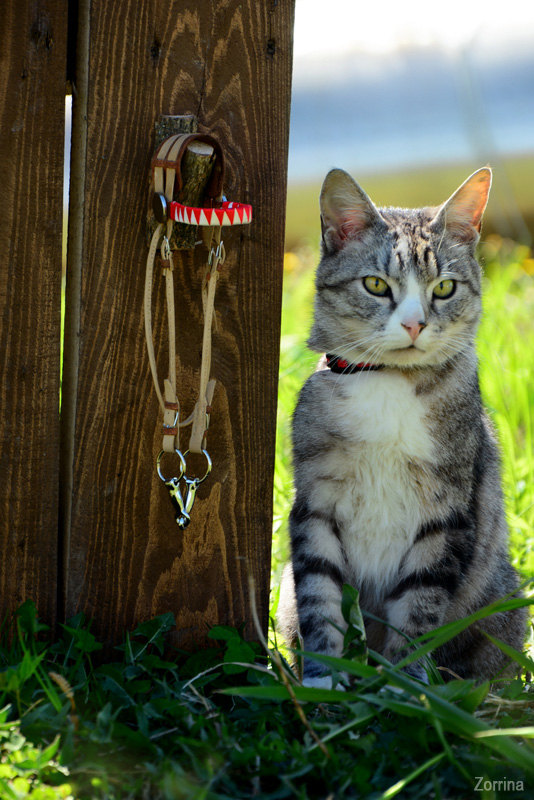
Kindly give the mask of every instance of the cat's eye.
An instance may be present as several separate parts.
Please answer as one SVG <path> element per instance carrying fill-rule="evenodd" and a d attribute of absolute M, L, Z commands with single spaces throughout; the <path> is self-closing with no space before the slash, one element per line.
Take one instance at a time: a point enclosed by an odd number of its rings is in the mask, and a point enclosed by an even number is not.
<path fill-rule="evenodd" d="M 451 279 L 445 279 L 436 285 L 433 290 L 433 295 L 438 298 L 443 299 L 450 297 L 454 293 L 456 286 L 456 282 Z"/>
<path fill-rule="evenodd" d="M 384 296 L 388 294 L 390 290 L 388 284 L 382 279 L 377 276 L 368 276 L 363 279 L 364 285 L 368 292 L 374 295 L 379 296 Z"/>

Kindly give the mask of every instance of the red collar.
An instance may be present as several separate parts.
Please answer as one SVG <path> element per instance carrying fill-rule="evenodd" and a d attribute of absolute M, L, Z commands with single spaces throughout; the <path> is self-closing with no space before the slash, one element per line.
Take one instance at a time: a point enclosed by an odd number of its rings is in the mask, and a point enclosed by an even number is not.
<path fill-rule="evenodd" d="M 363 362 L 355 364 L 349 362 L 341 357 L 331 354 L 326 354 L 326 366 L 334 373 L 343 374 L 345 375 L 363 371 L 373 371 L 380 370 L 383 366 Z"/>

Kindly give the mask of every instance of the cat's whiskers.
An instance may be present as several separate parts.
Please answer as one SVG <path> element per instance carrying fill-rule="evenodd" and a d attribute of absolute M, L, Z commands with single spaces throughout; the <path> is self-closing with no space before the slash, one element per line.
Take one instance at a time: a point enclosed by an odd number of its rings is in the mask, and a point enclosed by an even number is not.
<path fill-rule="evenodd" d="M 354 349 L 358 351 L 358 356 L 354 359 L 359 363 L 372 363 L 388 349 L 380 334 L 375 331 L 366 336 L 349 341 L 339 340 L 338 350 L 342 347 L 345 349 Z M 376 354 L 374 351 L 376 347 Z"/>
<path fill-rule="evenodd" d="M 361 354 L 359 363 L 366 364 L 372 364 L 379 361 L 384 352 L 384 351 L 380 344 L 376 342 L 376 336 L 368 337 L 368 339 L 371 343 L 371 347 L 363 350 Z M 344 371 L 340 374 L 335 376 L 338 380 L 333 382 L 329 400 L 327 404 L 327 407 L 329 414 L 331 409 L 334 396 L 338 382 L 343 380 L 346 373 Z M 355 377 L 357 378 L 359 374 L 364 374 L 369 371 L 362 369 L 361 373 L 356 373 Z M 349 368 L 347 365 L 347 372 Z"/>
<path fill-rule="evenodd" d="M 338 344 L 336 349 L 338 350 L 342 347 L 343 348 L 354 349 L 363 347 L 371 343 L 375 343 L 377 335 L 376 332 L 372 332 L 364 337 L 362 337 L 355 339 L 344 339 L 342 338 L 338 340 Z"/>
<path fill-rule="evenodd" d="M 349 349 L 356 349 L 360 351 L 358 355 L 358 363 L 372 363 L 374 358 L 376 358 L 383 349 L 381 343 L 377 341 L 376 334 L 373 335 L 365 338 L 366 339 L 355 340 L 343 346 Z"/>
<path fill-rule="evenodd" d="M 370 335 L 352 339 L 346 338 L 338 338 L 338 344 L 334 351 L 338 354 L 342 351 L 357 350 L 357 356 L 353 358 L 360 363 L 379 363 L 384 354 L 388 352 L 389 348 L 385 347 L 384 342 L 380 341 L 376 332 L 372 332 Z M 450 335 L 431 342 L 428 353 L 446 361 L 453 356 L 458 355 L 473 346 L 473 338 L 463 332 L 455 335 Z M 425 367 L 424 363 L 420 364 L 414 363 L 413 367 Z"/>
<path fill-rule="evenodd" d="M 454 350 L 456 352 L 460 352 L 472 346 L 472 340 L 468 337 L 458 335 L 449 337 L 439 342 L 439 350 L 442 352 Z"/>

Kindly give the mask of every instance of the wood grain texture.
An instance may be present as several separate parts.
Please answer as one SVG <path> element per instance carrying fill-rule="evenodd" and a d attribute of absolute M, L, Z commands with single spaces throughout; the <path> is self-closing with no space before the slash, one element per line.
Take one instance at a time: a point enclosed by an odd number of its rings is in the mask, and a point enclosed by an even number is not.
<path fill-rule="evenodd" d="M 203 640 L 209 623 L 245 624 L 252 636 L 248 576 L 251 572 L 257 587 L 261 622 L 267 622 L 283 246 L 294 0 L 258 3 L 254 0 L 185 0 L 163 3 L 152 0 L 124 0 L 119 3 L 92 0 L 88 144 L 81 331 L 72 528 L 67 583 L 67 614 L 83 610 L 94 618 L 97 633 L 113 641 L 136 622 L 170 609 L 177 617 L 176 643 L 186 647 Z M 224 233 L 227 255 L 216 294 L 217 330 L 213 343 L 213 375 L 218 379 L 209 437 L 214 472 L 200 489 L 186 532 L 178 530 L 167 493 L 155 473 L 155 459 L 161 443 L 160 421 L 145 351 L 142 310 L 145 259 L 146 178 L 154 144 L 153 126 L 160 113 L 197 115 L 200 129 L 219 138 L 227 159 L 226 196 L 254 205 L 254 224 Z M 177 254 L 178 389 L 186 416 L 191 409 L 198 385 L 202 325 L 200 291 L 206 251 Z M 163 376 L 166 354 L 163 282 L 155 277 L 154 328 L 160 372 Z"/>
<path fill-rule="evenodd" d="M 63 200 L 63 171 L 67 3 L 63 0 L 44 0 L 37 2 L 6 0 L 2 4 L 0 42 L 0 290 L 0 552 L 0 617 L 29 597 L 34 599 L 42 616 L 52 624 L 56 613 L 59 419 L 61 269 Z"/>

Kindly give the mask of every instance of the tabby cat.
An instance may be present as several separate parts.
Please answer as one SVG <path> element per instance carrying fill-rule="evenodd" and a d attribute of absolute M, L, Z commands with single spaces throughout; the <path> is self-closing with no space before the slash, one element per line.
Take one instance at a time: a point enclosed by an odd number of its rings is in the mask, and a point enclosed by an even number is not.
<path fill-rule="evenodd" d="M 341 612 L 342 585 L 349 582 L 359 590 L 361 607 L 393 627 L 366 619 L 368 645 L 394 662 L 406 655 L 407 640 L 470 613 L 518 587 L 518 578 L 509 561 L 497 445 L 481 402 L 474 340 L 481 312 L 481 271 L 474 254 L 491 183 L 491 169 L 483 167 L 470 176 L 441 207 L 418 209 L 378 208 L 346 172 L 335 168 L 326 177 L 321 191 L 322 257 L 317 271 L 314 320 L 308 346 L 326 355 L 302 389 L 294 416 L 293 439 L 296 496 L 290 519 L 292 563 L 284 572 L 278 624 L 287 640 L 294 642 L 300 632 L 305 650 L 340 656 L 345 625 Z M 495 615 L 470 628 L 432 653 L 445 676 L 493 678 L 508 662 L 481 632 L 482 628 L 520 650 L 525 636 L 526 611 L 518 609 Z M 324 667 L 310 659 L 304 661 L 304 682 L 308 685 L 331 685 Z M 425 667 L 417 661 L 406 670 L 426 681 Z"/>

